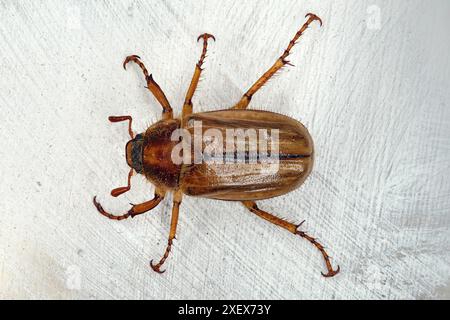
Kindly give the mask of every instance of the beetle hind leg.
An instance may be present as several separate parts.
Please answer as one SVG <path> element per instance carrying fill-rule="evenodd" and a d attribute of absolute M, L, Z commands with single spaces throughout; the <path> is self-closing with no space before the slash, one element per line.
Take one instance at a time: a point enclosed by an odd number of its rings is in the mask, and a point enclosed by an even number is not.
<path fill-rule="evenodd" d="M 273 215 L 258 208 L 256 202 L 252 201 L 243 201 L 244 206 L 248 208 L 251 212 L 264 219 L 270 222 L 287 230 L 292 233 L 301 237 L 307 240 L 315 246 L 321 253 L 325 261 L 326 266 L 328 271 L 326 274 L 322 273 L 323 276 L 328 278 L 337 275 L 340 271 L 339 265 L 335 271 L 331 264 L 330 258 L 325 249 L 316 239 L 310 236 L 305 232 L 298 230 L 303 225 L 304 221 L 298 225 L 293 224 L 288 222 Z"/>
<path fill-rule="evenodd" d="M 313 21 L 318 21 L 322 27 L 322 21 L 319 17 L 314 14 L 309 13 L 306 16 L 308 19 L 290 42 L 288 46 L 283 53 L 270 69 L 263 74 L 252 86 L 242 97 L 240 101 L 236 105 L 231 108 L 234 109 L 246 109 L 250 103 L 252 98 L 254 94 L 266 84 L 268 80 L 274 76 L 279 70 L 287 64 L 292 65 L 286 58 L 290 55 L 291 50 L 305 31 Z"/>

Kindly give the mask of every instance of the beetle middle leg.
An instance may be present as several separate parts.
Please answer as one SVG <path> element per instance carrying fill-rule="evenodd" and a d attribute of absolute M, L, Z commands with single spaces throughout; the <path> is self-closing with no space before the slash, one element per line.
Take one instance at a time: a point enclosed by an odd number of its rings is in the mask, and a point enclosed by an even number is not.
<path fill-rule="evenodd" d="M 197 40 L 203 39 L 203 48 L 200 59 L 196 65 L 192 80 L 188 89 L 185 99 L 183 107 L 182 116 L 183 119 L 192 113 L 193 106 L 192 101 L 193 96 L 197 88 L 200 77 L 202 70 L 202 66 L 206 57 L 208 43 L 208 39 L 211 38 L 215 41 L 215 37 L 210 34 L 206 33 L 199 36 Z"/>
<path fill-rule="evenodd" d="M 131 61 L 132 61 L 139 65 L 143 72 L 147 83 L 147 87 L 161 105 L 163 109 L 163 119 L 169 119 L 173 118 L 173 112 L 169 102 L 166 96 L 158 84 L 154 80 L 151 74 L 149 74 L 144 64 L 140 61 L 140 57 L 136 55 L 131 55 L 126 58 L 123 64 L 123 67 L 126 71 L 126 65 Z"/>
<path fill-rule="evenodd" d="M 152 269 L 156 272 L 161 274 L 165 272 L 165 270 L 161 271 L 160 269 L 168 257 L 170 253 L 172 246 L 174 238 L 175 239 L 179 213 L 179 208 L 181 203 L 182 197 L 182 192 L 178 191 L 174 193 L 173 202 L 171 222 L 170 230 L 167 247 L 163 256 L 159 262 L 155 265 L 153 264 L 153 260 L 150 261 L 150 265 Z"/>
<path fill-rule="evenodd" d="M 285 65 L 290 63 L 286 59 L 289 55 L 291 50 L 298 40 L 313 21 L 319 21 L 322 27 L 322 22 L 320 18 L 313 14 L 310 13 L 305 16 L 309 18 L 307 21 L 296 34 L 289 44 L 287 48 L 284 52 L 271 68 L 260 78 L 253 85 L 243 96 L 241 99 L 232 109 L 246 109 L 248 106 L 254 94 L 265 85 L 270 78 Z"/>
<path fill-rule="evenodd" d="M 104 216 L 110 219 L 120 221 L 126 219 L 130 217 L 133 218 L 138 215 L 145 213 L 155 208 L 165 197 L 165 193 L 156 191 L 153 199 L 148 201 L 141 204 L 133 205 L 131 209 L 126 213 L 122 215 L 114 215 L 110 213 L 105 211 L 102 206 L 99 202 L 98 203 L 95 196 L 93 202 L 98 211 Z"/>
<path fill-rule="evenodd" d="M 330 260 L 329 256 L 326 252 L 323 246 L 314 238 L 310 236 L 304 232 L 298 230 L 303 223 L 296 225 L 288 222 L 273 215 L 258 208 L 256 202 L 252 201 L 243 201 L 242 203 L 253 213 L 262 218 L 270 222 L 287 230 L 292 233 L 301 237 L 307 240 L 315 246 L 322 254 L 325 261 L 328 272 L 327 274 L 321 273 L 325 277 L 332 277 L 339 273 L 340 267 L 338 266 L 336 270 L 333 270 Z"/>

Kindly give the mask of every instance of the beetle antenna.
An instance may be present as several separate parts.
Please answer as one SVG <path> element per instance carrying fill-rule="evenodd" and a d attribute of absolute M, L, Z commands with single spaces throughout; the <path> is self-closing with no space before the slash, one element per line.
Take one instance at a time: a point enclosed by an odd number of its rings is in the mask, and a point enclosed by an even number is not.
<path fill-rule="evenodd" d="M 132 130 L 132 117 L 130 116 L 111 116 L 107 119 L 109 119 L 109 121 L 114 123 L 118 122 L 129 121 L 129 125 L 128 128 L 129 134 L 132 140 L 133 138 L 134 140 L 134 134 Z"/>
<path fill-rule="evenodd" d="M 128 175 L 128 182 L 126 187 L 120 187 L 115 189 L 111 191 L 111 195 L 114 197 L 117 197 L 127 192 L 131 189 L 131 178 L 133 175 L 134 171 L 135 170 L 131 169 Z"/>

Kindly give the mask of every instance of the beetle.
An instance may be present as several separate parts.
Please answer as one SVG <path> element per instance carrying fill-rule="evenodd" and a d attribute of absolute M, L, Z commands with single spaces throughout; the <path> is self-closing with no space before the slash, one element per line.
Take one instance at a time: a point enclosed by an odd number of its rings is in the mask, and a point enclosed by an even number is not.
<path fill-rule="evenodd" d="M 197 41 L 203 40 L 203 48 L 184 101 L 181 117 L 175 118 L 170 104 L 164 93 L 137 55 L 128 56 L 122 64 L 125 70 L 128 63 L 133 62 L 138 65 L 144 74 L 148 89 L 162 106 L 162 119 L 148 128 L 145 132 L 135 135 L 132 129 L 132 116 L 111 116 L 108 121 L 115 122 L 128 121 L 128 130 L 131 138 L 126 145 L 126 161 L 130 169 L 127 186 L 111 190 L 111 196 L 116 197 L 129 191 L 131 187 L 131 178 L 135 172 L 142 175 L 155 186 L 154 198 L 142 204 L 133 205 L 129 211 L 122 215 L 113 215 L 105 210 L 94 196 L 93 202 L 98 211 L 109 219 L 121 220 L 143 214 L 155 208 L 170 191 L 174 194 L 170 230 L 165 253 L 158 263 L 149 262 L 155 272 L 164 273 L 161 267 L 169 256 L 176 233 L 180 207 L 183 195 L 228 201 L 239 201 L 250 211 L 260 217 L 284 229 L 309 241 L 322 253 L 328 273 L 321 273 L 325 277 L 332 277 L 339 273 L 340 267 L 333 269 L 329 256 L 322 245 L 314 238 L 300 230 L 302 224 L 293 224 L 259 208 L 255 201 L 282 196 L 300 187 L 312 170 L 314 159 L 314 150 L 313 141 L 307 129 L 299 122 L 286 116 L 267 111 L 249 110 L 248 107 L 254 94 L 279 70 L 290 63 L 287 59 L 292 48 L 312 22 L 318 21 L 322 27 L 322 20 L 314 14 L 306 14 L 307 20 L 293 38 L 286 49 L 269 70 L 265 72 L 231 109 L 210 112 L 194 113 L 192 99 L 197 87 L 206 55 L 209 39 L 215 40 L 213 35 L 205 33 L 198 37 Z M 250 163 L 250 146 L 245 146 L 244 162 L 211 163 L 202 158 L 194 163 L 174 161 L 174 151 L 180 144 L 190 147 L 196 138 L 195 123 L 202 123 L 200 134 L 205 134 L 205 128 L 213 129 L 220 134 L 234 128 L 261 130 L 276 130 L 278 134 L 277 148 L 271 146 L 271 153 L 276 150 L 275 155 L 278 160 L 276 173 L 266 169 L 264 161 Z M 192 155 L 192 149 L 182 149 L 179 154 L 183 157 Z M 174 138 L 174 134 L 178 129 L 188 133 Z M 256 150 L 261 151 L 258 145 Z M 237 156 L 236 152 L 230 155 Z"/>

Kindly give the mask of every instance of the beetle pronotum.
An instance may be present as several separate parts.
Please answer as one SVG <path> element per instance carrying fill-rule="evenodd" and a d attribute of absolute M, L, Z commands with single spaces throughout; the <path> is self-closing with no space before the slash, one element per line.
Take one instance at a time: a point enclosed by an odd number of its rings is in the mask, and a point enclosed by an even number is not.
<path fill-rule="evenodd" d="M 131 116 L 108 117 L 111 122 L 129 121 L 129 134 L 131 139 L 126 146 L 126 160 L 131 169 L 129 173 L 127 186 L 114 189 L 110 194 L 115 197 L 129 191 L 132 175 L 136 172 L 145 176 L 155 187 L 155 194 L 153 199 L 141 204 L 134 205 L 127 213 L 117 216 L 106 212 L 94 196 L 93 203 L 102 215 L 114 220 L 122 220 L 142 214 L 155 208 L 165 197 L 168 192 L 174 192 L 170 231 L 167 246 L 162 259 L 156 265 L 151 260 L 150 265 L 154 271 L 162 274 L 161 267 L 169 256 L 176 233 L 179 211 L 183 195 L 230 201 L 240 201 L 252 213 L 307 240 L 322 253 L 328 272 L 321 274 L 326 277 L 334 277 L 340 270 L 339 265 L 335 271 L 323 246 L 305 232 L 299 230 L 303 223 L 296 225 L 288 222 L 258 208 L 256 201 L 280 196 L 292 191 L 302 185 L 312 169 L 314 157 L 313 141 L 307 129 L 299 122 L 286 116 L 270 112 L 247 109 L 253 96 L 276 72 L 289 63 L 286 59 L 294 45 L 313 21 L 318 21 L 322 27 L 322 20 L 314 14 L 307 14 L 305 23 L 290 42 L 287 48 L 274 64 L 243 96 L 240 101 L 230 109 L 211 112 L 193 113 L 192 99 L 197 87 L 205 58 L 209 39 L 216 40 L 212 35 L 204 33 L 197 40 L 203 39 L 203 49 L 185 98 L 181 118 L 174 118 L 171 106 L 162 90 L 137 55 L 128 56 L 123 63 L 124 70 L 129 62 L 135 62 L 142 69 L 147 83 L 147 87 L 163 108 L 162 120 L 149 127 L 144 133 L 135 135 L 131 128 L 132 120 Z M 278 137 L 276 148 L 272 145 L 271 156 L 275 149 L 278 161 L 276 173 L 266 169 L 264 161 L 249 163 L 250 145 L 243 153 L 245 163 L 212 163 L 205 161 L 185 163 L 178 163 L 173 160 L 173 151 L 180 143 L 191 144 L 195 137 L 195 122 L 201 122 L 204 128 L 213 129 L 220 133 L 236 128 L 260 130 L 276 130 Z M 173 139 L 174 132 L 181 129 L 188 133 L 183 138 Z M 226 154 L 219 154 L 226 158 Z"/>

